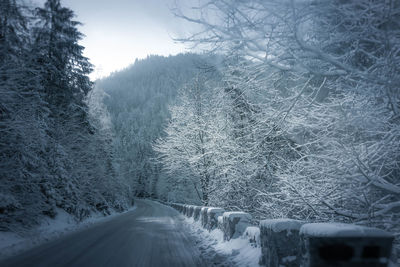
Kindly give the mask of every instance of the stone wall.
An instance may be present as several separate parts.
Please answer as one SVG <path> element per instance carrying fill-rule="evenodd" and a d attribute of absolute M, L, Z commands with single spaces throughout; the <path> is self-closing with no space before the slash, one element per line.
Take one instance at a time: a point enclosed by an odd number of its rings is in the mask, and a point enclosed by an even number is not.
<path fill-rule="evenodd" d="M 226 242 L 239 237 L 247 238 L 251 245 L 260 249 L 262 255 L 259 261 L 261 266 L 274 267 L 319 267 L 323 266 L 364 267 L 388 267 L 394 235 L 379 229 L 365 227 L 349 224 L 327 223 L 310 223 L 289 219 L 271 219 L 258 222 L 254 222 L 250 214 L 239 211 L 225 212 L 223 208 L 207 207 L 162 202 L 170 206 L 186 216 L 191 217 L 196 221 L 200 222 L 201 226 L 210 231 L 217 229 L 222 231 Z"/>

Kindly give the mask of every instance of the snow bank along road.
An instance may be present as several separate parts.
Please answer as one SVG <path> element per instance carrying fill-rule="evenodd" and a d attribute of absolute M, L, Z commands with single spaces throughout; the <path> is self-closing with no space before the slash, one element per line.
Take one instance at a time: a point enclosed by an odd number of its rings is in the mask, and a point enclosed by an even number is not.
<path fill-rule="evenodd" d="M 151 266 L 160 266 L 164 267 L 171 266 L 207 266 L 201 259 L 200 254 L 195 245 L 194 239 L 187 233 L 183 232 L 182 222 L 177 211 L 158 203 L 146 200 L 136 200 L 137 209 L 118 216 L 111 220 L 96 224 L 92 227 L 66 236 L 0 262 L 1 267 L 11 266 L 15 267 L 24 266 L 52 267 L 59 266 L 75 266 L 94 267 L 106 266 L 125 267 L 138 266 L 142 267 Z"/>

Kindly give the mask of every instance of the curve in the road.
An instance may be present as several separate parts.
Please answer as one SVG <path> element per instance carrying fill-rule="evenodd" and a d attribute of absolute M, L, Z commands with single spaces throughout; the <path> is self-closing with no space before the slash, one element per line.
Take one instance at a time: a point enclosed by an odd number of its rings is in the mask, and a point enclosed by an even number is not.
<path fill-rule="evenodd" d="M 137 208 L 133 211 L 125 213 L 110 220 L 95 225 L 91 228 L 76 232 L 13 257 L 1 262 L 0 266 L 6 267 L 10 266 L 17 267 L 68 267 L 72 266 L 93 267 L 107 266 L 118 267 L 137 267 L 158 266 L 163 267 L 174 266 L 206 266 L 201 258 L 192 236 L 182 230 L 182 222 L 177 212 L 171 208 L 149 200 L 136 200 Z"/>

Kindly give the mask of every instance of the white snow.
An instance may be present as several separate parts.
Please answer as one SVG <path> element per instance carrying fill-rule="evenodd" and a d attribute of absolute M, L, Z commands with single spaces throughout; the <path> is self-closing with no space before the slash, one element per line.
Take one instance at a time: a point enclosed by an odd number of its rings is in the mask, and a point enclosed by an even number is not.
<path fill-rule="evenodd" d="M 208 207 L 202 207 L 200 211 L 200 221 L 201 223 L 204 219 L 203 217 L 207 218 L 207 211 Z"/>
<path fill-rule="evenodd" d="M 16 234 L 11 232 L 0 232 L 0 259 L 4 251 L 4 249 L 8 247 L 23 241 L 23 238 Z"/>
<path fill-rule="evenodd" d="M 223 241 L 223 235 L 221 231 L 215 228 L 210 234 L 217 242 L 215 246 L 215 250 L 223 252 L 227 254 L 231 254 L 234 262 L 238 264 L 238 266 L 259 266 L 259 260 L 261 256 L 261 248 L 252 246 L 249 240 L 246 236 L 242 236 L 238 238 L 227 241 Z"/>
<path fill-rule="evenodd" d="M 310 223 L 303 225 L 300 229 L 300 234 L 309 236 L 322 237 L 328 237 L 332 236 L 339 237 L 390 237 L 393 235 L 378 228 L 365 227 L 351 224 L 339 223 Z"/>
<path fill-rule="evenodd" d="M 263 227 L 271 230 L 275 232 L 279 232 L 291 230 L 299 230 L 300 228 L 304 223 L 304 222 L 298 220 L 288 219 L 266 219 L 268 220 L 264 220 L 260 221 L 260 227 Z"/>
<path fill-rule="evenodd" d="M 115 212 L 108 216 L 104 217 L 104 215 L 100 213 L 94 213 L 92 216 L 81 222 L 76 221 L 73 216 L 61 209 L 57 209 L 57 216 L 53 219 L 46 217 L 43 219 L 40 225 L 21 235 L 11 232 L 0 232 L 0 259 L 15 255 L 24 251 L 52 240 L 69 233 L 74 232 L 89 227 L 95 223 L 106 221 L 118 215 L 123 214 Z M 135 206 L 122 213 L 124 213 L 135 210 L 137 206 Z"/>
<path fill-rule="evenodd" d="M 233 218 L 243 218 L 247 220 L 251 220 L 252 218 L 253 217 L 249 214 L 248 213 L 235 211 L 236 212 L 225 212 L 223 213 L 223 217 L 228 219 L 231 220 Z"/>
<path fill-rule="evenodd" d="M 253 217 L 249 214 L 244 212 L 240 212 L 236 211 L 237 212 L 224 212 L 223 215 L 223 223 L 226 223 L 226 221 L 229 221 L 229 223 L 235 221 L 232 219 L 237 218 L 240 220 L 236 223 L 235 228 L 235 232 L 232 238 L 236 238 L 244 234 L 245 231 L 248 226 L 250 226 L 250 222 L 252 218 Z"/>
<path fill-rule="evenodd" d="M 201 241 L 198 245 L 203 254 L 206 254 L 210 259 L 218 258 L 218 263 L 222 266 L 239 266 L 248 267 L 259 266 L 258 262 L 261 256 L 261 248 L 250 243 L 249 236 L 257 236 L 257 227 L 246 227 L 249 228 L 241 237 L 224 242 L 223 233 L 220 229 L 215 229 L 210 232 L 203 228 L 199 222 L 192 219 L 194 218 L 188 218 L 184 217 L 186 224 L 191 232 L 198 237 Z M 222 255 L 222 257 L 214 254 L 216 252 Z"/>
<path fill-rule="evenodd" d="M 295 256 L 287 256 L 283 258 L 282 257 L 282 262 L 285 263 L 289 263 L 296 260 L 297 258 L 297 256 L 293 255 Z"/>
<path fill-rule="evenodd" d="M 224 209 L 220 208 L 210 207 L 207 209 L 207 213 L 209 216 L 211 212 L 217 213 L 221 213 L 224 212 Z"/>
<path fill-rule="evenodd" d="M 255 244 L 258 246 L 259 246 L 261 245 L 260 240 L 260 228 L 255 226 L 251 226 L 247 227 L 244 233 L 244 236 L 248 238 L 250 240 L 254 240 Z"/>
<path fill-rule="evenodd" d="M 210 207 L 201 207 L 201 213 L 206 213 L 208 208 Z"/>

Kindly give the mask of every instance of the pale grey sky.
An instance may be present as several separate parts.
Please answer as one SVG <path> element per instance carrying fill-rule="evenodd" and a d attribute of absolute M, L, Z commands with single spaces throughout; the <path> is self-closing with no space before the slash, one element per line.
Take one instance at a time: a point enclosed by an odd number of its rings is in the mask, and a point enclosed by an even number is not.
<path fill-rule="evenodd" d="M 85 48 L 85 56 L 89 57 L 91 61 L 95 66 L 95 70 L 91 77 L 95 79 L 121 69 L 133 63 L 136 58 L 142 59 L 151 54 L 168 55 L 186 51 L 184 45 L 180 43 L 175 43 L 171 38 L 187 33 L 187 25 L 182 21 L 174 17 L 171 13 L 169 8 L 175 6 L 175 0 L 61 0 L 62 5 L 70 8 L 75 11 L 76 19 L 84 24 L 80 29 L 86 36 L 81 43 Z M 41 6 L 46 0 L 36 0 Z M 184 0 L 185 5 L 194 0 Z"/>

